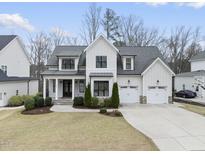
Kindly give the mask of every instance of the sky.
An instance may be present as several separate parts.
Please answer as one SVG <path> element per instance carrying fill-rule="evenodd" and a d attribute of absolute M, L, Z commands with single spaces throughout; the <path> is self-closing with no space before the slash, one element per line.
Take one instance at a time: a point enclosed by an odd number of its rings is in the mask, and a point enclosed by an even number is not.
<path fill-rule="evenodd" d="M 4 3 L 0 2 L 0 34 L 16 34 L 20 36 L 24 40 L 28 39 L 29 34 L 34 34 L 41 31 L 47 32 L 51 31 L 55 27 L 59 27 L 63 29 L 71 36 L 78 36 L 80 33 L 80 27 L 82 26 L 82 22 L 83 16 L 91 3 Z M 122 16 L 126 16 L 130 14 L 133 14 L 142 19 L 143 19 L 145 26 L 152 28 L 158 28 L 162 31 L 168 32 L 174 27 L 183 25 L 183 26 L 196 28 L 197 27 L 201 27 L 201 31 L 205 36 L 205 19 L 204 21 L 205 13 L 205 3 L 127 3 L 98 3 L 96 4 L 102 8 L 102 14 L 106 8 L 110 8 L 114 10 L 118 15 Z"/>

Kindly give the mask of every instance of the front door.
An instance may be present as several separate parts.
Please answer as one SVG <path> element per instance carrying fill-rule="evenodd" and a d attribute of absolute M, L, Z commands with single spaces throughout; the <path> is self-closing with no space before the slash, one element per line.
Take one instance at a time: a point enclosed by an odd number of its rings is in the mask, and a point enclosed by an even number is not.
<path fill-rule="evenodd" d="M 63 80 L 63 97 L 72 97 L 72 80 Z"/>

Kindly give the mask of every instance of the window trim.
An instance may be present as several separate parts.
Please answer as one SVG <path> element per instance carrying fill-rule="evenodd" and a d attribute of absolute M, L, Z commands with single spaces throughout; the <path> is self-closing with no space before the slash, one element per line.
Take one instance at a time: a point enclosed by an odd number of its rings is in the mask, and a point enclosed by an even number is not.
<path fill-rule="evenodd" d="M 94 81 L 94 85 L 93 92 L 95 93 L 93 93 L 95 97 L 104 97 L 109 97 L 109 81 Z M 103 90 L 101 89 L 100 88 L 100 84 L 103 84 Z M 100 94 L 101 91 L 103 94 L 102 96 Z M 96 89 L 96 85 L 97 83 L 97 87 Z M 97 96 L 96 94 L 97 92 Z"/>
<path fill-rule="evenodd" d="M 107 68 L 107 56 L 96 56 L 96 68 Z M 105 66 L 103 66 L 104 63 Z M 105 58 L 104 60 L 102 59 Z"/>

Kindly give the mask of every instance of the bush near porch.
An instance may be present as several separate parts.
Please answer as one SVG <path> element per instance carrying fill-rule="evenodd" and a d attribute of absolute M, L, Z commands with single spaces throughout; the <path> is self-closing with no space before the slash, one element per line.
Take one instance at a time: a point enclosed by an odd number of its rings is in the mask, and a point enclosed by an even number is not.
<path fill-rule="evenodd" d="M 100 108 L 118 108 L 119 106 L 119 96 L 118 85 L 119 84 L 115 83 L 114 82 L 112 92 L 112 96 L 111 98 L 99 99 L 96 97 L 92 97 L 91 94 L 90 85 L 89 83 L 87 87 L 86 88 L 84 98 L 82 97 L 75 97 L 74 100 L 73 107 L 80 107 L 95 108 L 93 109 Z"/>

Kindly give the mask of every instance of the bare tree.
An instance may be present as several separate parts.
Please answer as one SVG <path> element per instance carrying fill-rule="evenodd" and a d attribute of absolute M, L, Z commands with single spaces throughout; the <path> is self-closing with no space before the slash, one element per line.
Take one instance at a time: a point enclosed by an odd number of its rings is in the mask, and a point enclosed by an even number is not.
<path fill-rule="evenodd" d="M 136 46 L 149 46 L 154 45 L 158 46 L 163 40 L 163 36 L 159 33 L 158 29 L 154 28 L 150 29 L 144 26 L 143 20 L 142 20 L 138 18 L 134 15 L 130 15 L 127 17 L 122 17 L 121 20 L 121 28 L 123 40 L 127 45 Z"/>
<path fill-rule="evenodd" d="M 32 72 L 35 73 L 31 75 L 34 77 L 35 77 L 40 80 L 39 85 L 39 90 L 41 90 L 41 75 L 40 75 L 45 69 L 45 63 L 46 63 L 48 59 L 51 54 L 52 50 L 51 49 L 51 41 L 50 39 L 45 33 L 41 32 L 39 33 L 37 33 L 34 37 L 30 36 L 29 41 L 30 57 L 33 65 L 32 70 L 33 68 Z"/>
<path fill-rule="evenodd" d="M 50 33 L 50 36 L 52 40 L 52 42 L 54 46 L 58 46 L 64 44 L 65 44 L 66 38 L 69 34 L 67 33 L 69 32 L 67 32 L 62 29 L 58 27 L 54 27 L 54 29 L 53 27 Z"/>
<path fill-rule="evenodd" d="M 167 48 L 169 52 L 169 62 L 170 66 L 173 70 L 175 73 L 179 73 L 183 72 L 190 71 L 190 65 L 189 61 L 192 56 L 201 51 L 201 46 L 199 42 L 200 35 L 199 28 L 198 28 L 194 31 L 193 32 L 191 28 L 186 28 L 183 26 L 179 27 L 178 27 L 171 31 L 171 33 L 170 37 L 166 40 L 167 46 Z"/>
<path fill-rule="evenodd" d="M 84 42 L 87 44 L 91 43 L 94 39 L 95 41 L 96 36 L 97 36 L 100 25 L 100 20 L 101 8 L 96 6 L 95 2 L 94 4 L 93 2 L 89 7 L 87 12 L 86 12 L 84 16 L 84 20 L 82 22 L 81 36 Z"/>

